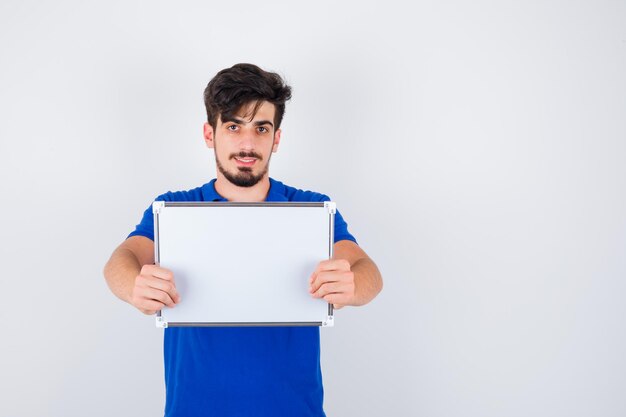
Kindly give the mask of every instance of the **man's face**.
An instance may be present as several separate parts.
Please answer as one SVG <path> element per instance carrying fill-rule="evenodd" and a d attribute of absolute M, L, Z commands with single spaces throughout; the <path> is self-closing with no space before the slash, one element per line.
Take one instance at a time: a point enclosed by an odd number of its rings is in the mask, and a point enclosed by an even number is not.
<path fill-rule="evenodd" d="M 263 101 L 253 118 L 250 119 L 255 103 L 253 102 L 243 106 L 231 120 L 221 120 L 221 114 L 214 130 L 207 122 L 204 127 L 205 142 L 209 148 L 214 148 L 217 168 L 226 179 L 233 184 L 242 187 L 252 187 L 260 181 L 267 175 L 271 153 L 276 152 L 280 139 L 280 129 L 275 130 L 274 124 L 275 106 L 269 102 Z"/>

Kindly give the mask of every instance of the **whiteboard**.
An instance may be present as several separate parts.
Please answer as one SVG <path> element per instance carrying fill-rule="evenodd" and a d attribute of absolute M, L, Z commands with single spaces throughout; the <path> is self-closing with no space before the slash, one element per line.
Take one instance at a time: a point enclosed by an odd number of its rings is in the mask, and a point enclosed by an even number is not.
<path fill-rule="evenodd" d="M 181 296 L 181 302 L 173 308 L 164 307 L 157 315 L 157 326 L 333 326 L 333 306 L 321 299 L 312 298 L 308 291 L 310 276 L 319 262 L 333 256 L 335 204 L 331 202 L 309 203 L 295 203 L 171 202 L 155 201 L 153 205 L 155 236 L 155 259 L 158 265 L 173 272 L 177 289 Z"/>

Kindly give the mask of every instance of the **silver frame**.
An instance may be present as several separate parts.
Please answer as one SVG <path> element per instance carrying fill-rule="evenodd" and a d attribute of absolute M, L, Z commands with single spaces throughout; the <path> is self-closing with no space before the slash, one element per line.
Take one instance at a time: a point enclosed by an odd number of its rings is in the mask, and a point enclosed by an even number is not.
<path fill-rule="evenodd" d="M 154 251 L 155 265 L 160 266 L 159 227 L 159 217 L 161 210 L 165 207 L 205 207 L 209 206 L 216 207 L 324 207 L 328 210 L 329 216 L 329 260 L 334 256 L 334 228 L 336 209 L 336 203 L 332 202 L 181 202 L 153 201 L 154 229 Z M 168 322 L 164 320 L 161 314 L 161 310 L 157 311 L 156 316 L 156 326 L 160 328 L 175 327 L 281 327 L 285 326 L 320 327 L 330 327 L 334 326 L 334 308 L 332 303 L 328 303 L 328 316 L 325 321 L 315 322 L 196 322 Z"/>

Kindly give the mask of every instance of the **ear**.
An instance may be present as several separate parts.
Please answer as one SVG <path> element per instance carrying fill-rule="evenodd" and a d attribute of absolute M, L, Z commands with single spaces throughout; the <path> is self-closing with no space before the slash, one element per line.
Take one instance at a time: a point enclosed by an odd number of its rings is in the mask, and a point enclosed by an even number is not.
<path fill-rule="evenodd" d="M 208 123 L 204 123 L 203 130 L 203 134 L 205 141 L 206 144 L 208 148 L 214 148 L 214 131 L 212 126 Z"/>
<path fill-rule="evenodd" d="M 282 133 L 281 129 L 277 129 L 274 134 L 274 140 L 272 150 L 273 153 L 277 152 L 281 137 L 281 133 Z"/>

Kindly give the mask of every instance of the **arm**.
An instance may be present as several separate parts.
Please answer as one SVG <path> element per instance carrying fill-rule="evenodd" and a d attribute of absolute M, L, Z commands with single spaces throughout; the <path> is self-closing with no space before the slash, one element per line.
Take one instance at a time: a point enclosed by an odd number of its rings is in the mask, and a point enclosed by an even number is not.
<path fill-rule="evenodd" d="M 132 236 L 117 247 L 104 268 L 104 276 L 112 292 L 119 298 L 127 302 L 146 314 L 153 314 L 164 306 L 173 307 L 181 300 L 177 292 L 172 272 L 154 265 L 154 244 L 152 240 L 142 236 Z"/>
<path fill-rule="evenodd" d="M 314 298 L 322 298 L 328 302 L 333 303 L 335 308 L 340 308 L 346 305 L 359 306 L 369 303 L 382 289 L 382 277 L 376 265 L 356 243 L 348 240 L 343 240 L 334 244 L 334 255 L 332 259 L 320 262 L 310 279 L 310 292 Z"/>

